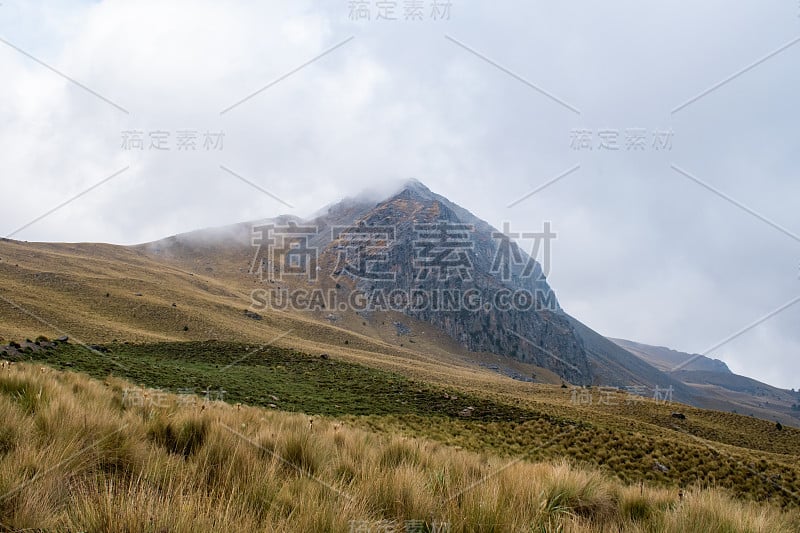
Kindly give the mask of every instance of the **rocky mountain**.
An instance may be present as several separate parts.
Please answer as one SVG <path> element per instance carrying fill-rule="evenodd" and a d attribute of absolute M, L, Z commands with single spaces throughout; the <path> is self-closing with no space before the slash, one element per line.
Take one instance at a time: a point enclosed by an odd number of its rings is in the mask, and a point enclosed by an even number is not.
<path fill-rule="evenodd" d="M 432 326 L 470 353 L 493 354 L 549 371 L 572 385 L 635 388 L 647 396 L 666 389 L 673 400 L 721 410 L 736 410 L 789 421 L 793 413 L 786 391 L 759 389 L 759 383 L 733 374 L 722 361 L 620 339 L 608 339 L 563 310 L 540 262 L 545 258 L 546 227 L 537 237 L 539 255 L 533 258 L 517 241 L 413 179 L 382 199 L 364 195 L 331 204 L 307 219 L 286 215 L 219 228 L 196 231 L 135 247 L 147 255 L 223 276 L 235 266 L 241 277 L 247 269 L 251 281 L 262 293 L 255 312 L 266 313 L 272 308 L 332 321 L 339 327 L 352 328 L 357 324 L 396 323 L 399 335 L 407 335 L 421 324 Z M 298 293 L 305 295 L 300 306 L 292 299 Z"/>
<path fill-rule="evenodd" d="M 582 340 L 592 371 L 594 383 L 621 388 L 632 387 L 644 387 L 650 397 L 657 390 L 670 390 L 672 399 L 700 406 L 708 406 L 706 394 L 702 391 L 692 389 L 672 375 L 666 373 L 621 347 L 571 316 L 570 319 L 576 332 Z"/>
<path fill-rule="evenodd" d="M 336 234 L 321 254 L 320 265 L 339 281 L 338 286 L 344 292 L 358 291 L 379 305 L 363 310 L 363 314 L 386 310 L 377 297 L 394 296 L 400 304 L 397 309 L 409 316 L 436 326 L 471 351 L 502 354 L 552 370 L 572 383 L 591 384 L 592 376 L 582 344 L 548 284 L 541 265 L 495 228 L 416 181 L 410 181 L 397 193 L 375 205 Z M 360 239 L 366 229 L 387 231 L 386 240 L 380 248 L 381 258 L 368 268 L 352 268 L 352 263 L 342 266 L 342 256 L 356 249 L 352 256 L 364 257 L 370 244 Z M 331 214 L 341 211 L 342 205 L 330 209 Z"/>
<path fill-rule="evenodd" d="M 515 241 L 460 206 L 435 193 L 414 179 L 384 199 L 351 198 L 332 205 L 306 220 L 285 216 L 187 234 L 144 245 L 142 249 L 162 257 L 192 256 L 196 262 L 236 251 L 238 258 L 253 254 L 253 244 L 259 245 L 251 266 L 265 288 L 260 311 L 279 305 L 297 291 L 322 293 L 324 315 L 335 320 L 351 314 L 368 321 L 392 312 L 435 327 L 471 352 L 498 354 L 554 372 L 569 384 L 623 387 L 638 386 L 648 394 L 655 389 L 669 389 L 674 400 L 703 405 L 703 396 L 565 313 L 547 279 L 542 265 Z M 546 228 L 534 238 L 544 258 Z"/>
<path fill-rule="evenodd" d="M 377 360 L 400 357 L 439 369 L 465 367 L 530 382 L 632 388 L 649 398 L 667 390 L 669 399 L 708 408 L 784 420 L 797 414 L 797 396 L 731 373 L 724 363 L 699 357 L 676 372 L 668 371 L 693 356 L 629 341 L 611 341 L 563 309 L 546 277 L 546 227 L 532 238 L 539 245 L 528 248 L 466 210 L 412 180 L 385 197 L 363 196 L 332 204 L 311 217 L 282 216 L 191 232 L 136 246 L 116 246 L 104 244 L 27 243 L 0 239 L 0 270 L 6 307 L 0 306 L 0 332 L 7 339 L 69 334 L 102 343 L 115 340 L 244 340 L 261 343 L 291 333 L 294 345 Z"/>
<path fill-rule="evenodd" d="M 652 346 L 624 339 L 610 339 L 610 340 L 664 372 L 670 372 L 680 369 L 687 371 L 705 371 L 726 374 L 733 374 L 726 364 L 718 359 L 712 359 L 699 354 L 689 354 L 677 351 L 669 348 Z"/>
<path fill-rule="evenodd" d="M 696 396 L 703 395 L 708 406 L 764 418 L 779 420 L 783 423 L 797 425 L 800 418 L 800 410 L 797 406 L 800 396 L 793 391 L 777 388 L 748 377 L 735 374 L 730 370 L 725 362 L 700 355 L 686 353 L 663 347 L 659 347 L 622 339 L 609 339 L 643 361 L 661 370 L 690 390 L 691 395 Z"/>

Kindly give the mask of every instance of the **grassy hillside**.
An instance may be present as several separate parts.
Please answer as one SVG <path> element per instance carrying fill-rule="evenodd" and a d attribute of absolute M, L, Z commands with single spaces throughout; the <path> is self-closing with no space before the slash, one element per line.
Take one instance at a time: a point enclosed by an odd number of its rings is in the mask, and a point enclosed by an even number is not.
<path fill-rule="evenodd" d="M 250 291 L 260 283 L 249 271 L 253 249 L 236 239 L 220 239 L 212 246 L 198 236 L 181 246 L 167 241 L 134 248 L 100 244 L 63 244 L 29 243 L 0 239 L 0 340 L 34 338 L 40 334 L 53 338 L 66 334 L 84 343 L 205 341 L 211 339 L 257 344 L 272 343 L 310 353 L 328 353 L 361 364 L 447 382 L 455 381 L 486 390 L 519 389 L 518 384 L 501 375 L 534 376 L 537 383 L 560 384 L 560 378 L 549 370 L 498 355 L 471 353 L 433 326 L 396 313 L 377 313 L 364 317 L 352 312 L 337 313 L 333 319 L 328 312 L 262 312 L 258 321 L 243 312 L 251 306 Z M 752 400 L 694 385 L 691 390 L 656 371 L 599 335 L 585 333 L 593 362 L 603 368 L 608 381 L 629 385 L 643 377 L 649 384 L 673 385 L 676 399 L 695 394 L 696 406 L 752 414 L 788 425 L 799 425 L 796 418 L 776 412 L 771 405 L 754 405 Z M 394 323 L 402 322 L 411 333 L 399 335 Z M 292 280 L 282 282 L 288 287 Z"/>
<path fill-rule="evenodd" d="M 213 260 L 199 253 L 159 258 L 143 250 L 105 245 L 32 244 L 0 240 L 0 358 L 23 360 L 45 369 L 12 379 L 0 395 L 13 409 L 2 413 L 9 426 L 0 436 L 0 459 L 12 485 L 41 478 L 43 494 L 26 488 L 0 501 L 0 520 L 10 530 L 49 523 L 56 530 L 99 530 L 115 513 L 123 517 L 120 529 L 160 531 L 170 502 L 182 501 L 177 529 L 224 528 L 238 522 L 255 530 L 348 530 L 350 519 L 399 520 L 416 515 L 396 502 L 420 500 L 425 514 L 433 507 L 459 531 L 556 530 L 585 530 L 590 519 L 602 530 L 662 531 L 688 529 L 686 520 L 709 520 L 722 531 L 785 530 L 800 506 L 800 430 L 730 412 L 723 398 L 716 412 L 595 388 L 578 391 L 549 371 L 492 354 L 470 354 L 432 326 L 390 314 L 370 316 L 264 312 L 259 320 L 245 314 L 254 280 L 247 272 L 248 254 L 220 249 Z M 345 483 L 361 495 L 358 506 L 347 507 L 316 492 L 318 486 L 288 472 L 270 455 L 262 465 L 234 446 L 234 457 L 272 483 L 267 489 L 256 479 L 234 473 L 242 464 L 219 456 L 232 437 L 220 420 L 245 435 L 288 449 L 282 430 L 314 416 L 314 434 L 322 427 L 319 449 L 334 456 L 315 456 L 327 484 Z M 107 436 L 109 425 L 127 423 L 136 431 L 110 441 L 123 448 L 120 466 L 107 470 L 103 459 L 72 471 L 70 451 L 93 436 Z M 440 476 L 446 476 L 448 491 L 467 486 L 475 479 L 457 474 L 461 460 L 483 463 L 482 475 L 507 462 L 521 461 L 506 471 L 491 482 L 470 503 L 442 501 Z M 554 476 L 589 480 L 607 495 L 601 511 L 583 511 L 584 496 L 552 502 L 544 480 Z M 379 458 L 397 442 L 412 443 L 422 458 L 401 478 Z M 335 438 L 338 431 L 369 443 L 369 454 L 347 462 L 352 470 L 342 482 Z M 23 339 L 69 334 L 69 343 L 45 349 Z M 204 410 L 192 400 L 198 395 L 242 405 L 241 410 L 213 402 Z M 198 426 L 202 444 L 184 459 L 182 439 L 192 439 Z M 643 515 L 635 522 L 626 501 L 638 492 Z M 701 507 L 682 515 L 691 503 L 677 501 L 678 490 L 686 490 Z M 536 378 L 536 383 L 513 380 L 485 366 Z M 105 387 L 75 375 L 55 372 L 77 371 L 108 383 Z M 194 486 L 211 475 L 219 490 Z M 1 350 L 9 341 L 20 341 L 28 350 Z M 45 482 L 43 475 L 52 467 L 61 481 Z M 400 336 L 393 322 L 402 321 L 412 332 Z M 286 503 L 304 492 L 312 502 Z M 88 434 L 76 435 L 81 417 Z M 387 490 L 366 475 L 386 481 Z M 375 493 L 389 498 L 375 503 Z M 678 410 L 686 419 L 671 417 Z"/>
<path fill-rule="evenodd" d="M 130 401 L 136 385 L 113 377 L 100 381 L 75 373 L 20 363 L 0 370 L 0 527 L 4 530 L 40 529 L 82 531 L 338 531 L 394 526 L 395 530 L 430 531 L 447 524 L 450 531 L 727 531 L 795 532 L 800 526 L 798 511 L 780 511 L 776 507 L 732 500 L 724 491 L 691 486 L 680 499 L 677 490 L 650 485 L 627 486 L 595 469 L 562 461 L 537 463 L 457 450 L 428 439 L 384 435 L 354 427 L 352 422 L 202 400 L 196 397 L 164 395 L 152 403 L 153 391 L 141 390 L 141 401 Z"/>
<path fill-rule="evenodd" d="M 800 507 L 800 471 L 796 462 L 800 454 L 800 430 L 789 428 L 778 429 L 769 422 L 729 413 L 697 409 L 678 404 L 661 404 L 645 398 L 631 399 L 619 391 L 600 404 L 601 389 L 586 390 L 597 398 L 591 405 L 573 402 L 576 391 L 556 386 L 517 383 L 518 389 L 505 387 L 494 390 L 405 372 L 371 367 L 334 356 L 321 357 L 286 348 L 270 347 L 255 352 L 252 345 L 218 342 L 191 342 L 148 344 L 110 344 L 104 353 L 69 344 L 17 356 L 56 368 L 82 371 L 101 379 L 112 374 L 135 382 L 141 389 L 158 389 L 150 394 L 156 398 L 164 392 L 220 398 L 225 401 L 345 419 L 352 424 L 382 433 L 424 437 L 455 447 L 514 458 L 525 457 L 543 461 L 567 457 L 629 483 L 643 482 L 676 490 L 694 485 L 720 487 L 739 498 L 769 502 L 784 507 Z M 677 409 L 687 417 L 680 421 L 670 415 Z"/>
<path fill-rule="evenodd" d="M 0 337 L 7 340 L 33 338 L 41 334 L 54 338 L 66 334 L 78 341 L 89 343 L 120 341 L 141 342 L 226 340 L 247 343 L 298 347 L 307 352 L 326 352 L 380 365 L 413 367 L 426 375 L 475 368 L 473 356 L 435 328 L 392 313 L 371 320 L 348 315 L 335 322 L 326 319 L 323 313 L 265 312 L 259 321 L 249 318 L 243 311 L 251 306 L 250 291 L 258 283 L 249 273 L 249 249 L 215 250 L 215 258 L 187 253 L 179 259 L 146 255 L 141 249 L 101 244 L 61 244 L 27 243 L 0 239 Z M 412 326 L 414 333 L 401 337 L 397 335 L 392 320 L 402 320 Z M 525 369 L 553 382 L 560 382 L 551 372 L 523 364 Z"/>

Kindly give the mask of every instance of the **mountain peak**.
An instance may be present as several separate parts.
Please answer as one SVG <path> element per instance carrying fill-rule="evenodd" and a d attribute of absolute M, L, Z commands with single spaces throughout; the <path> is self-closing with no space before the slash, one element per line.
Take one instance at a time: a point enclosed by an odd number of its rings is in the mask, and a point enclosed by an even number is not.
<path fill-rule="evenodd" d="M 433 199 L 435 195 L 431 190 L 420 181 L 414 178 L 410 178 L 402 183 L 401 185 L 392 196 L 393 197 L 401 196 L 408 197 L 414 197 L 428 199 Z"/>
<path fill-rule="evenodd" d="M 420 181 L 415 178 L 409 178 L 403 185 L 402 190 L 410 190 L 420 192 L 424 192 L 431 193 L 430 189 L 426 186 Z"/>

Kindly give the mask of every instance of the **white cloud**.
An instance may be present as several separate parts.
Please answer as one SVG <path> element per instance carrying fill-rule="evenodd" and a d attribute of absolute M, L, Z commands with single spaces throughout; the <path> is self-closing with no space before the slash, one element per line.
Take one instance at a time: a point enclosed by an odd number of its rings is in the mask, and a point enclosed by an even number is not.
<path fill-rule="evenodd" d="M 103 0 L 98 2 L 5 2 L 0 9 L 0 36 L 129 111 L 128 115 L 4 45 L 0 45 L 0 194 L 6 200 L 0 230 L 4 235 L 127 165 L 130 170 L 20 233 L 18 239 L 136 243 L 183 231 L 273 215 L 289 209 L 220 170 L 223 164 L 291 203 L 301 215 L 370 186 L 413 176 L 499 227 L 506 219 L 519 229 L 536 229 L 549 219 L 558 233 L 551 279 L 566 309 L 603 333 L 700 352 L 800 293 L 797 271 L 800 244 L 670 169 L 672 162 L 794 232 L 799 232 L 796 133 L 799 45 L 781 53 L 675 114 L 669 111 L 794 38 L 799 28 L 793 3 L 707 2 L 586 4 L 476 3 L 455 0 L 451 21 L 351 22 L 346 3 Z M 797 386 L 791 374 L 800 339 L 796 324 L 799 305 L 719 351 L 735 368 L 780 385 Z M 573 152 L 568 145 L 571 128 L 670 128 L 675 131 L 673 151 L 638 153 Z M 127 129 L 225 131 L 224 151 L 181 153 L 130 152 L 121 149 L 121 132 Z M 446 33 L 583 112 L 578 115 L 444 38 Z M 223 110 L 352 35 L 353 40 L 225 114 Z M 582 169 L 510 210 L 506 205 L 577 163 Z"/>

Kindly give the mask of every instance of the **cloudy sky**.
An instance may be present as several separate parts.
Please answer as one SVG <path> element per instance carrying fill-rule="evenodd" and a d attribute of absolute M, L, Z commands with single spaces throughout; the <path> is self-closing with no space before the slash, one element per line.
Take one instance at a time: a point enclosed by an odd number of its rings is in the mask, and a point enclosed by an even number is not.
<path fill-rule="evenodd" d="M 491 2 L 433 0 L 382 2 L 308 1 L 113 0 L 48 2 L 3 0 L 0 9 L 0 193 L 3 202 L 0 232 L 21 240 L 138 243 L 185 231 L 287 213 L 308 215 L 323 205 L 370 187 L 413 177 L 498 227 L 509 221 L 512 231 L 536 231 L 548 220 L 556 232 L 550 279 L 565 309 L 603 334 L 712 355 L 726 361 L 734 370 L 783 387 L 799 388 L 800 327 L 800 283 L 800 183 L 797 165 L 800 149 L 800 5 L 794 0 L 640 2 Z M 39 221 L 31 221 L 78 196 Z"/>

